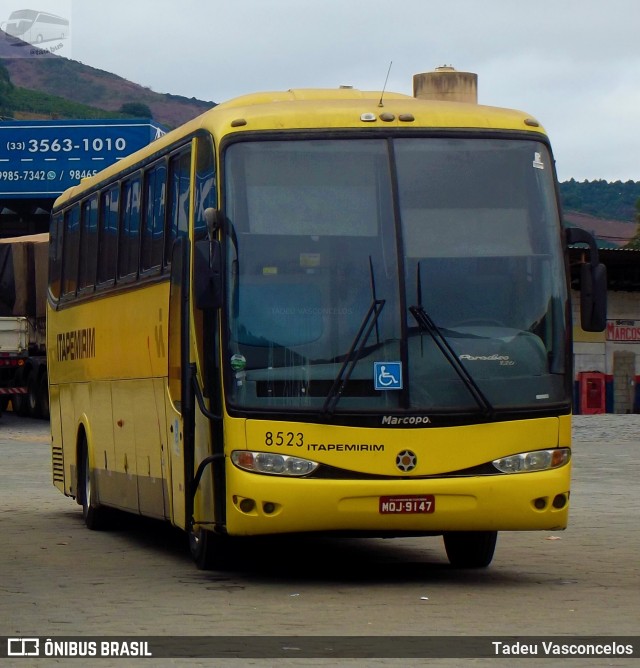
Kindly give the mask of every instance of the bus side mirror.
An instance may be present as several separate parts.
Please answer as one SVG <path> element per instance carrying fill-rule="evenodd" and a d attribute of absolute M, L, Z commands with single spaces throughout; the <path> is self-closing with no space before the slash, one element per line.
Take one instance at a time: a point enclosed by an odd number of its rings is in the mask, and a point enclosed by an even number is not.
<path fill-rule="evenodd" d="M 195 243 L 193 290 L 195 304 L 196 308 L 203 310 L 221 308 L 223 300 L 222 279 L 222 266 L 221 247 L 219 241 L 204 239 Z"/>
<path fill-rule="evenodd" d="M 580 302 L 581 326 L 584 331 L 595 332 L 602 332 L 606 327 L 607 297 L 607 276 L 606 267 L 599 262 L 597 245 L 593 236 L 589 233 L 579 228 L 566 228 L 566 244 L 586 243 L 589 247 L 589 262 L 582 264 L 580 282 Z"/>
<path fill-rule="evenodd" d="M 600 263 L 594 266 L 589 263 L 584 263 L 581 268 L 580 310 L 581 316 L 581 326 L 584 331 L 593 332 L 602 332 L 606 327 L 607 295 L 607 278 L 606 267 Z"/>

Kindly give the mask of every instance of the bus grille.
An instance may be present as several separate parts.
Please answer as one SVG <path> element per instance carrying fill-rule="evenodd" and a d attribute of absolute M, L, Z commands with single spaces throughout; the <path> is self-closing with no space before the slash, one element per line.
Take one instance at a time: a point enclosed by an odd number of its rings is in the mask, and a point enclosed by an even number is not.
<path fill-rule="evenodd" d="M 60 483 L 64 484 L 64 462 L 63 451 L 61 446 L 53 446 L 52 453 L 53 477 L 53 483 Z"/>

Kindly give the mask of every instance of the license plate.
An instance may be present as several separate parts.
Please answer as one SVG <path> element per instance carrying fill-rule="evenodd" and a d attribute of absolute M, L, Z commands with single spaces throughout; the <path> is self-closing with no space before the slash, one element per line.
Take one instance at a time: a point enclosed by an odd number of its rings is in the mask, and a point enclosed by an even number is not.
<path fill-rule="evenodd" d="M 407 495 L 405 496 L 384 496 L 379 498 L 379 514 L 427 514 L 435 512 L 435 495 Z"/>

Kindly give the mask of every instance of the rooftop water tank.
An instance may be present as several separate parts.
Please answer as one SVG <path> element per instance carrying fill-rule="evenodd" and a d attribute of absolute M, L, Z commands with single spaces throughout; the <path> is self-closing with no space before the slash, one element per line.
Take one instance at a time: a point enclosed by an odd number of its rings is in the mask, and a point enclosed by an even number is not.
<path fill-rule="evenodd" d="M 477 74 L 468 72 L 459 72 L 454 67 L 446 65 L 438 67 L 433 71 L 414 75 L 413 80 L 413 96 L 421 99 L 471 103 L 477 104 Z"/>

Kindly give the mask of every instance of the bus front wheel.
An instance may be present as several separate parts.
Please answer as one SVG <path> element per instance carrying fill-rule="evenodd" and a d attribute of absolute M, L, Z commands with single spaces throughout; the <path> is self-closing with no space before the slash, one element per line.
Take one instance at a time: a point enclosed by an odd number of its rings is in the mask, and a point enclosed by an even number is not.
<path fill-rule="evenodd" d="M 490 564 L 494 555 L 497 538 L 497 531 L 464 531 L 462 532 L 446 532 L 443 537 L 446 553 L 451 565 L 456 568 L 484 568 Z"/>
<path fill-rule="evenodd" d="M 107 527 L 107 509 L 96 504 L 95 500 L 94 487 L 91 474 L 86 438 L 83 438 L 79 448 L 78 485 L 78 501 L 82 506 L 83 518 L 86 525 L 90 530 L 100 530 Z"/>
<path fill-rule="evenodd" d="M 202 528 L 192 528 L 189 534 L 189 546 L 191 554 L 198 568 L 202 570 L 223 570 L 229 567 L 230 563 L 229 557 L 230 539 L 227 537 Z"/>

